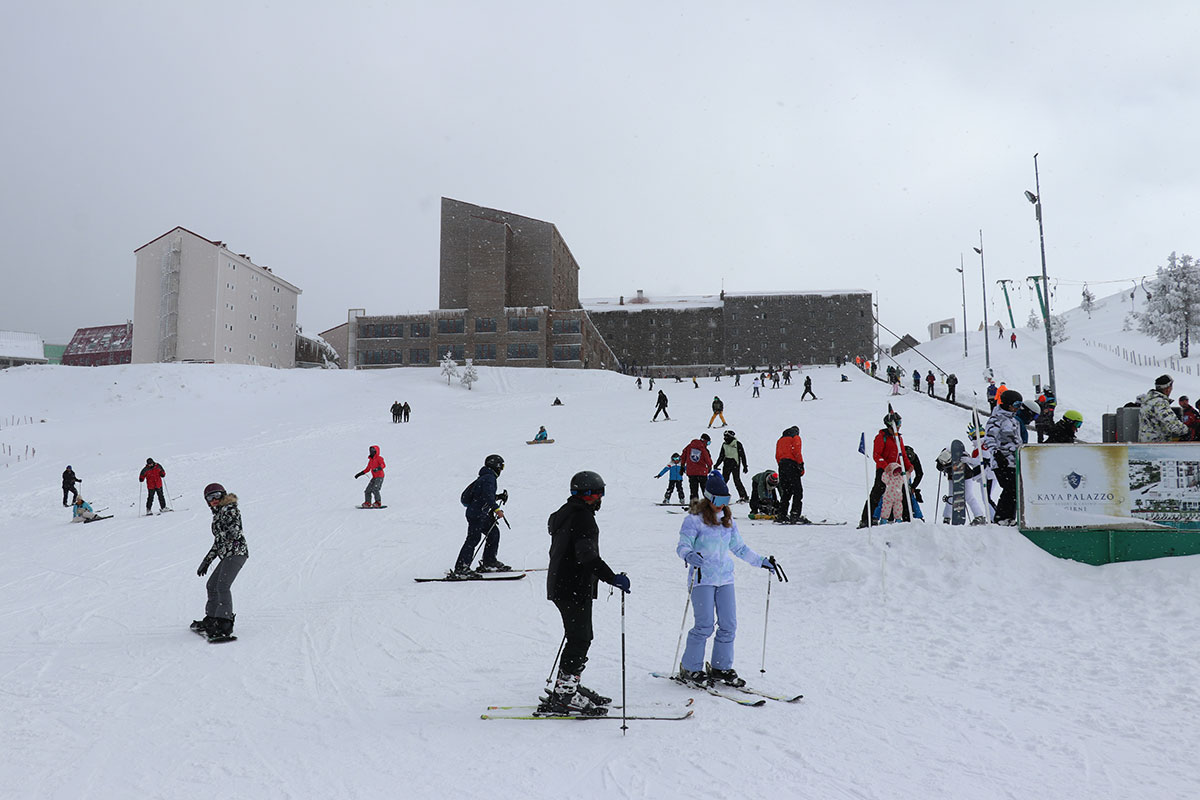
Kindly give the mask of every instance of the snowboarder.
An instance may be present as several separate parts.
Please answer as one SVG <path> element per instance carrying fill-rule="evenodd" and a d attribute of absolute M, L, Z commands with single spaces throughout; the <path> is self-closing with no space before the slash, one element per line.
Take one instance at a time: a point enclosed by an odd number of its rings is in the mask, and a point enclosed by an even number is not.
<path fill-rule="evenodd" d="M 691 441 L 681 452 L 686 474 L 689 480 L 689 500 L 694 501 L 698 498 L 708 474 L 712 469 L 712 460 L 707 447 L 712 439 L 706 433 Z"/>
<path fill-rule="evenodd" d="M 913 501 L 919 505 L 924 502 L 919 486 L 923 478 L 923 469 L 919 458 L 913 448 L 905 443 L 904 448 L 904 452 L 911 467 L 909 483 L 909 490 Z"/>
<path fill-rule="evenodd" d="M 72 495 L 72 503 L 78 500 L 79 494 L 75 487 L 75 483 L 83 483 L 82 479 L 78 478 L 72 469 L 71 465 L 67 465 L 62 475 L 63 503 L 64 507 L 68 506 L 67 493 Z"/>
<path fill-rule="evenodd" d="M 731 474 L 739 495 L 739 502 L 748 502 L 748 496 L 739 473 L 748 473 L 748 467 L 744 450 L 742 444 L 736 438 L 736 432 L 729 430 L 724 433 L 724 442 L 720 448 L 718 457 L 712 469 L 721 471 L 722 477 L 727 482 Z"/>
<path fill-rule="evenodd" d="M 356 479 L 369 472 L 371 473 L 371 478 L 364 492 L 364 501 L 360 508 L 381 508 L 380 490 L 384 481 L 386 465 L 381 455 L 378 446 L 372 444 L 369 448 L 369 460 L 363 470 L 355 474 Z"/>
<path fill-rule="evenodd" d="M 778 472 L 769 469 L 761 472 L 752 477 L 751 482 L 750 514 L 759 514 L 774 515 L 776 511 L 778 502 L 776 491 L 779 481 Z"/>
<path fill-rule="evenodd" d="M 636 386 L 639 391 L 642 387 L 643 382 L 641 377 L 639 376 L 636 380 Z"/>
<path fill-rule="evenodd" d="M 538 432 L 535 436 L 533 442 L 543 442 L 548 440 L 548 434 L 544 426 L 540 426 Z"/>
<path fill-rule="evenodd" d="M 668 474 L 669 478 L 668 486 L 663 498 L 663 505 L 668 503 L 673 492 L 678 491 L 680 505 L 685 502 L 682 486 L 683 467 L 680 461 L 680 454 L 673 452 L 669 464 L 663 467 L 655 477 L 656 479 L 662 477 L 663 474 Z"/>
<path fill-rule="evenodd" d="M 711 429 L 715 420 L 720 417 L 722 423 L 722 427 L 726 427 L 727 423 L 723 415 L 723 403 L 718 396 L 714 396 L 712 403 L 713 414 L 707 427 Z"/>
<path fill-rule="evenodd" d="M 403 407 L 399 401 L 395 401 L 392 405 L 391 408 L 392 419 L 394 424 L 402 421 Z"/>
<path fill-rule="evenodd" d="M 548 531 L 551 538 L 547 579 L 547 597 L 558 609 L 563 622 L 564 640 L 554 686 L 538 707 L 539 714 L 599 716 L 606 714 L 611 700 L 580 684 L 593 635 L 592 604 L 597 595 L 598 581 L 603 581 L 626 593 L 630 592 L 630 580 L 625 574 L 616 574 L 601 557 L 598 543 L 599 531 L 595 516 L 601 506 L 605 485 L 599 473 L 584 470 L 575 474 L 570 481 L 570 498 L 548 518 Z"/>
<path fill-rule="evenodd" d="M 155 494 L 158 497 L 160 512 L 167 508 L 163 491 L 165 469 L 151 458 L 147 458 L 146 463 L 139 475 L 139 481 L 146 483 L 147 492 L 146 509 L 146 515 L 150 515 Z"/>
<path fill-rule="evenodd" d="M 994 522 L 1003 525 L 1016 525 L 1016 454 L 1021 444 L 1019 423 L 1016 417 L 1017 408 L 1024 398 L 1015 390 L 1007 390 L 1001 395 L 997 406 L 986 424 L 985 445 L 991 457 L 993 472 L 1002 489 L 1001 496 L 997 501 Z"/>
<path fill-rule="evenodd" d="M 934 391 L 936 379 L 932 370 L 929 370 L 926 377 L 927 391 L 928 396 L 932 397 L 936 396 Z"/>
<path fill-rule="evenodd" d="M 818 399 L 812 389 L 812 383 L 811 376 L 806 375 L 804 379 L 804 390 L 801 397 L 801 402 L 807 397 L 811 395 L 814 400 Z"/>
<path fill-rule="evenodd" d="M 214 538 L 213 544 L 196 571 L 198 576 L 205 577 L 213 560 L 220 560 L 206 584 L 208 598 L 203 619 L 191 622 L 192 629 L 204 632 L 210 639 L 224 639 L 232 636 L 235 618 L 231 590 L 231 586 L 248 558 L 248 550 L 243 531 L 237 496 L 227 492 L 221 484 L 213 483 L 205 487 L 203 495 L 212 512 L 211 532 Z"/>
<path fill-rule="evenodd" d="M 95 512 L 91 505 L 80 496 L 76 495 L 73 504 L 73 514 L 71 522 L 88 522 L 93 520 L 99 518 L 99 514 Z"/>
<path fill-rule="evenodd" d="M 447 576 L 463 579 L 472 578 L 470 566 L 475 550 L 481 539 L 487 537 L 482 557 L 478 567 L 479 572 L 506 572 L 512 569 L 497 559 L 500 538 L 499 523 L 505 517 L 497 502 L 508 494 L 497 494 L 497 479 L 505 467 L 504 459 L 498 453 L 487 456 L 475 479 L 463 492 L 460 499 L 466 509 L 465 514 L 468 528 L 466 538 L 456 560 L 454 570 Z"/>
<path fill-rule="evenodd" d="M 947 376 L 946 382 L 947 386 L 947 393 L 946 400 L 949 402 L 955 402 L 956 392 L 956 388 L 958 381 L 956 374 L 952 373 Z"/>
<path fill-rule="evenodd" d="M 780 438 L 777 442 L 775 454 L 779 472 L 779 504 L 774 521 L 781 523 L 791 523 L 810 524 L 802 514 L 803 496 L 802 478 L 805 470 L 802 452 L 802 442 L 799 426 L 792 426 L 783 431 Z M 792 508 L 789 514 L 789 502 Z"/>
<path fill-rule="evenodd" d="M 1061 419 L 1050 426 L 1047 432 L 1046 439 L 1047 443 L 1075 443 L 1076 434 L 1083 422 L 1083 418 L 1079 411 L 1067 410 Z"/>
<path fill-rule="evenodd" d="M 1139 416 L 1138 440 L 1142 442 L 1166 442 L 1186 438 L 1190 432 L 1188 427 L 1171 411 L 1169 398 L 1173 387 L 1173 379 L 1165 374 L 1156 379 L 1155 388 L 1136 399 L 1140 407 Z"/>
<path fill-rule="evenodd" d="M 696 501 L 681 526 L 676 552 L 688 565 L 690 594 L 694 613 L 694 624 L 687 636 L 687 642 L 679 667 L 679 679 L 698 684 L 724 683 L 733 686 L 744 686 L 745 682 L 734 669 L 734 644 L 736 633 L 736 609 L 733 555 L 754 566 L 776 572 L 773 558 L 759 556 L 742 539 L 729 506 L 729 490 L 719 473 L 714 472 L 707 477 L 703 498 Z M 705 671 L 705 648 L 715 629 L 716 633 L 709 670 Z"/>
<path fill-rule="evenodd" d="M 656 421 L 659 413 L 663 414 L 666 420 L 670 419 L 669 414 L 667 411 L 668 399 L 663 390 L 660 389 L 657 396 L 656 403 L 656 410 L 654 416 L 652 417 L 652 421 Z"/>

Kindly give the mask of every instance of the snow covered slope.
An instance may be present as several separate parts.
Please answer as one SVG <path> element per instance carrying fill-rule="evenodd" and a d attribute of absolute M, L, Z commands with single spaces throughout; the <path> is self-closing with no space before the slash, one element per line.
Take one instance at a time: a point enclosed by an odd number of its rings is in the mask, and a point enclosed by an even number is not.
<path fill-rule="evenodd" d="M 21 414 L 46 422 L 0 429 L 0 443 L 36 447 L 37 457 L 0 466 L 0 729 L 2 794 L 16 798 L 649 797 L 1194 798 L 1200 651 L 1200 559 L 1185 557 L 1096 568 L 1050 558 L 1011 529 L 901 525 L 855 531 L 867 474 L 857 441 L 877 429 L 889 399 L 885 385 L 831 368 L 809 369 L 819 401 L 799 402 L 800 382 L 752 401 L 748 382 L 658 383 L 670 396 L 672 421 L 651 423 L 654 395 L 611 373 L 483 369 L 473 391 L 447 385 L 435 369 L 370 372 L 282 371 L 232 366 L 160 365 L 92 368 L 28 367 L 0 372 L 0 418 Z M 480 721 L 487 704 L 535 703 L 561 638 L 560 622 L 544 591 L 544 572 L 498 585 L 413 583 L 450 567 L 466 530 L 457 496 L 491 451 L 508 460 L 499 484 L 512 494 L 499 555 L 514 566 L 545 566 L 545 519 L 565 498 L 571 473 L 594 468 L 609 482 L 600 520 L 602 554 L 633 581 L 626 603 L 626 676 L 630 706 L 685 699 L 690 693 L 646 673 L 670 669 L 685 605 L 685 570 L 673 552 L 682 517 L 654 505 L 666 487 L 654 474 L 707 424 L 713 394 L 721 395 L 755 472 L 770 465 L 779 432 L 798 423 L 805 441 L 805 514 L 852 521 L 847 527 L 797 528 L 738 520 L 750 546 L 783 562 L 792 582 L 773 585 L 762 676 L 767 573 L 739 564 L 738 670 L 754 684 L 805 693 L 802 703 L 749 708 L 699 694 L 691 721 L 634 723 L 623 737 L 618 722 Z M 203 612 L 204 582 L 194 571 L 211 542 L 201 488 L 214 480 L 239 495 L 251 557 L 234 587 L 239 642 L 210 646 L 186 629 Z M 934 495 L 933 457 L 967 422 L 961 410 L 909 394 L 896 400 L 907 436 L 929 468 L 927 495 Z M 596 632 L 585 683 L 620 696 L 622 603 L 604 590 L 595 607 Z M 176 513 L 140 518 L 137 473 L 148 456 L 163 464 Z M 69 524 L 58 486 L 68 462 L 83 479 L 83 495 L 116 518 L 85 526 Z M 356 510 L 366 478 L 354 481 L 374 443 L 388 462 L 383 511 Z M 387 409 L 397 398 L 412 405 L 412 422 L 393 426 Z M 525 446 L 541 424 L 557 444 Z M 1131 387 L 1162 371 L 1150 368 L 1128 378 Z M 1077 402 L 1091 422 L 1102 408 Z M 1063 378 L 1078 379 L 1065 351 Z M 1076 397 L 1099 394 L 1085 382 Z"/>

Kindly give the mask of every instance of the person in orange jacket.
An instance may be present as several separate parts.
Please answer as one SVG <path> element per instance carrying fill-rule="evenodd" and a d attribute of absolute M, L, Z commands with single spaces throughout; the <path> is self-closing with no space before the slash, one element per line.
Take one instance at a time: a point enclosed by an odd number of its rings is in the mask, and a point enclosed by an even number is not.
<path fill-rule="evenodd" d="M 777 443 L 775 456 L 778 464 L 779 484 L 779 502 L 775 516 L 775 522 L 794 524 L 810 524 L 802 514 L 803 495 L 802 478 L 804 471 L 804 462 L 802 454 L 802 443 L 799 426 L 793 426 L 783 431 Z M 789 500 L 792 507 L 789 515 Z"/>
<path fill-rule="evenodd" d="M 372 445 L 369 449 L 369 459 L 366 467 L 355 475 L 356 479 L 370 471 L 371 479 L 364 492 L 364 501 L 360 508 L 381 508 L 381 497 L 380 490 L 384 480 L 385 461 L 380 454 L 378 446 Z"/>

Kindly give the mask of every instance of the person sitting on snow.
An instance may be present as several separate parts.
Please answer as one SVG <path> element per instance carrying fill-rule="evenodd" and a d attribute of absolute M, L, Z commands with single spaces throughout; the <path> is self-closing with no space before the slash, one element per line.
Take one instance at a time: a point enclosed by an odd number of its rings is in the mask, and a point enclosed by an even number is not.
<path fill-rule="evenodd" d="M 80 496 L 76 496 L 73 506 L 73 516 L 71 522 L 88 522 L 100 517 L 93 509 L 91 505 Z"/>
<path fill-rule="evenodd" d="M 538 432 L 535 436 L 533 442 L 542 442 L 547 441 L 548 437 L 547 431 L 544 426 L 540 426 Z"/>

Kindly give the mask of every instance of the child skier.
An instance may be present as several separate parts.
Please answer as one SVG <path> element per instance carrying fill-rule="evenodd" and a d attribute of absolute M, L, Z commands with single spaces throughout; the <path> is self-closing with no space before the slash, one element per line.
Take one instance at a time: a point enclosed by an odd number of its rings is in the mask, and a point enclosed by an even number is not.
<path fill-rule="evenodd" d="M 664 474 L 669 474 L 669 482 L 661 504 L 668 504 L 672 493 L 677 490 L 681 506 L 685 501 L 682 487 L 683 467 L 680 461 L 680 454 L 676 453 L 671 455 L 670 463 L 662 468 L 655 478 L 660 478 Z"/>

